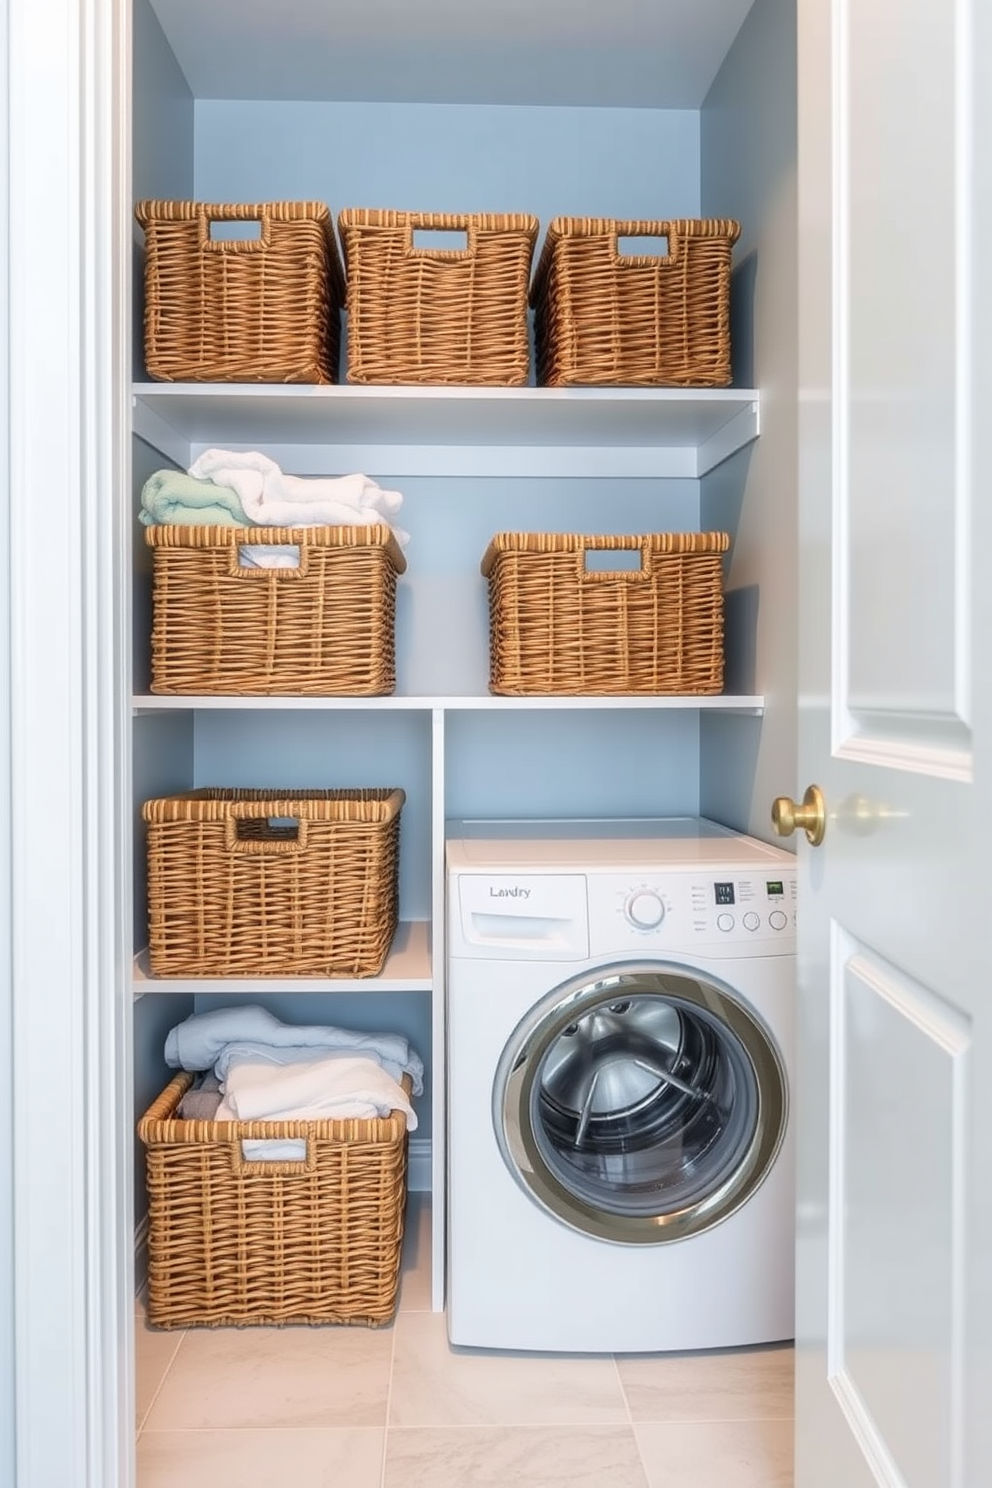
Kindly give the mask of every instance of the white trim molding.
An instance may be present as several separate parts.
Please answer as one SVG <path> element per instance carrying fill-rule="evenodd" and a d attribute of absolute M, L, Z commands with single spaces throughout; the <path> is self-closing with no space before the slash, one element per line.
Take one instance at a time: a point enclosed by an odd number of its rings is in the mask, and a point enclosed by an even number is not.
<path fill-rule="evenodd" d="M 6 839 L 0 857 L 0 1065 L 3 1093 L 1 1118 L 8 1133 L 13 1131 L 12 1056 L 12 907 L 13 839 Z M 0 727 L 0 821 L 10 822 L 11 812 L 9 652 L 9 609 L 10 571 L 7 522 L 0 519 Z M 14 1346 L 12 1325 L 0 1329 L 0 1482 L 14 1482 L 15 1394 Z M 13 1186 L 12 1163 L 6 1163 L 0 1181 L 0 1319 L 14 1319 Z M 7 284 L 9 223 L 7 121 L 6 113 L 0 110 L 0 279 Z M 0 455 L 3 490 L 10 492 L 9 425 L 9 393 L 12 369 L 6 356 L 0 362 Z M 0 11 L 0 65 L 4 78 L 9 74 L 7 10 Z M 0 298 L 0 347 L 9 347 L 8 297 Z"/>
<path fill-rule="evenodd" d="M 132 1245 L 124 1227 L 130 1210 L 129 991 L 121 949 L 119 876 L 127 818 L 120 799 L 127 768 L 123 675 L 125 576 L 120 572 L 122 500 L 127 471 L 125 357 L 130 195 L 127 136 L 129 8 L 125 0 L 8 0 L 8 344 L 10 645 L 10 754 L 7 774 L 13 871 L 10 882 L 14 1216 L 14 1481 L 21 1488 L 125 1488 L 133 1482 Z"/>

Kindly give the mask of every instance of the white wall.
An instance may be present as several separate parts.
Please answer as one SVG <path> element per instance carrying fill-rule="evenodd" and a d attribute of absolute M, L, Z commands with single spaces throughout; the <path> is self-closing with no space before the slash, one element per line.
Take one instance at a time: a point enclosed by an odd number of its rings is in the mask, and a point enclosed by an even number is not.
<path fill-rule="evenodd" d="M 701 484 L 701 526 L 737 529 L 728 583 L 728 667 L 730 687 L 766 695 L 764 720 L 702 717 L 701 806 L 705 814 L 771 841 L 770 806 L 776 794 L 801 794 L 805 782 L 796 781 L 797 609 L 797 270 L 795 0 L 757 0 L 711 89 L 701 114 L 701 202 L 704 216 L 736 217 L 744 228 L 735 252 L 733 340 L 736 382 L 761 388 L 761 436 L 755 445 L 711 473 Z"/>

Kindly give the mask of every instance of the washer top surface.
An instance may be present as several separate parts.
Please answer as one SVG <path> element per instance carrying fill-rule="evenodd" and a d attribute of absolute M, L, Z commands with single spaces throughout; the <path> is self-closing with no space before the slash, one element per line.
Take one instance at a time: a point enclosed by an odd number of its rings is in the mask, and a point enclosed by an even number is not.
<path fill-rule="evenodd" d="M 692 868 L 768 864 L 796 866 L 793 854 L 699 816 L 632 819 L 544 820 L 491 821 L 482 819 L 449 821 L 446 825 L 448 867 L 457 870 L 609 870 L 626 871 L 635 867 Z"/>

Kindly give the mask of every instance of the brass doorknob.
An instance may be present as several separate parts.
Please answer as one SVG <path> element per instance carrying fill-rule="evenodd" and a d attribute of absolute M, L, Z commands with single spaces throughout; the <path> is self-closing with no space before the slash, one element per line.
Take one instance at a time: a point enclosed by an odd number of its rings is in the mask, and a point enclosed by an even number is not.
<path fill-rule="evenodd" d="M 771 814 L 774 830 L 779 836 L 788 837 L 798 829 L 804 830 L 811 846 L 818 846 L 823 840 L 826 828 L 826 812 L 823 794 L 815 783 L 806 790 L 802 805 L 797 805 L 790 797 L 779 797 L 774 801 Z"/>

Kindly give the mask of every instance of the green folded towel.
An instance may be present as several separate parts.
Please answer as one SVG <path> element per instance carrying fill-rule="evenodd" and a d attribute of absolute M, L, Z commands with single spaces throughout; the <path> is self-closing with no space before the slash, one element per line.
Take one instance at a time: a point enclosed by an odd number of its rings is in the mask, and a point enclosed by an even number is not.
<path fill-rule="evenodd" d="M 208 480 L 197 479 L 181 471 L 162 469 L 151 475 L 142 488 L 140 519 L 144 525 L 168 524 L 183 525 L 221 525 L 247 527 L 251 526 L 235 491 Z"/>

